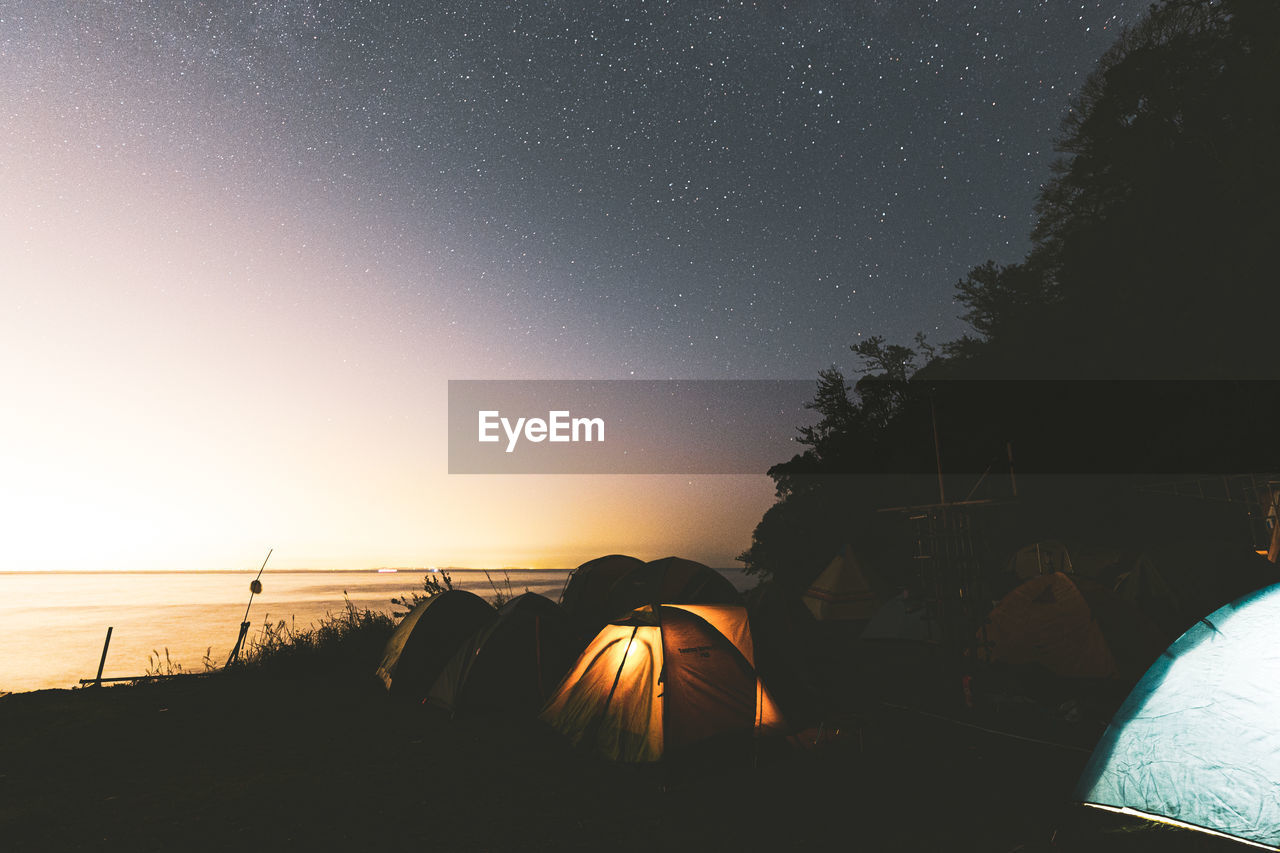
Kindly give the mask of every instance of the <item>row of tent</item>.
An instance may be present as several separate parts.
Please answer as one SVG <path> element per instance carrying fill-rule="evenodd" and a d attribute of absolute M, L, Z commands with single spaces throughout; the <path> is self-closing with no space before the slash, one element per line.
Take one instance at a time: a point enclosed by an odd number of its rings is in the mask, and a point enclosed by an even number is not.
<path fill-rule="evenodd" d="M 670 750 L 724 734 L 783 731 L 785 724 L 779 705 L 759 674 L 751 621 L 740 604 L 647 602 L 619 616 L 608 608 L 631 604 L 629 589 L 653 600 L 666 595 L 726 594 L 693 564 L 669 563 L 674 575 L 629 563 L 641 575 L 621 585 L 629 558 L 604 558 L 566 588 L 563 607 L 530 592 L 496 609 L 471 593 L 451 590 L 427 600 L 405 617 L 388 644 L 377 672 L 393 695 L 407 695 L 453 711 L 519 708 L 534 711 L 571 741 L 617 761 L 657 761 Z M 1145 670 L 1092 754 L 1074 793 L 1085 804 L 1210 831 L 1274 849 L 1280 848 L 1280 583 L 1249 592 L 1198 619 Z M 1057 563 L 1052 572 L 1035 572 L 992 612 L 990 628 L 1004 646 L 1044 647 L 1068 661 L 1097 646 L 1117 670 L 1136 666 L 1117 655 L 1114 630 L 1138 632 L 1116 591 L 1077 572 L 1078 566 Z M 876 607 L 863 636 L 930 622 L 901 597 Z M 579 652 L 576 631 L 601 617 L 606 620 Z M 1070 612 L 1090 614 L 1077 624 L 1061 615 Z M 1149 648 L 1158 641 L 1154 632 L 1140 639 Z M 822 606 L 842 603 L 830 596 Z"/>
<path fill-rule="evenodd" d="M 1210 541 L 1165 543 L 1149 548 L 1126 564 L 1120 562 L 1118 553 L 1084 549 L 1049 540 L 1022 549 L 1010 560 L 1010 568 L 1024 581 L 1003 597 L 990 612 L 984 634 L 987 658 L 996 663 L 1033 664 L 1062 677 L 1107 678 L 1133 683 L 1168 645 L 1205 616 L 1237 598 L 1277 581 L 1275 566 L 1252 550 Z"/>
<path fill-rule="evenodd" d="M 1073 799 L 1086 805 L 1198 830 L 1275 850 L 1280 849 L 1280 592 L 1275 565 L 1251 550 L 1209 541 L 1162 543 L 1126 561 L 1119 552 L 1049 541 L 1029 544 L 1011 556 L 1006 570 L 1020 582 L 990 612 L 984 629 L 986 654 L 993 662 L 1036 665 L 1063 677 L 1114 678 L 1136 684 L 1110 722 L 1077 783 Z M 862 639 L 934 641 L 937 629 L 922 603 L 900 596 L 856 611 L 850 618 L 867 620 Z M 827 586 L 852 563 L 848 556 L 834 562 L 820 577 Z M 845 589 L 872 588 L 860 568 Z"/>
<path fill-rule="evenodd" d="M 387 646 L 378 674 L 393 695 L 423 701 L 453 713 L 503 710 L 530 711 L 543 706 L 584 647 L 611 621 L 627 617 L 638 608 L 655 604 L 741 606 L 742 598 L 724 576 L 697 562 L 671 557 L 646 563 L 620 554 L 586 562 L 569 579 L 559 605 L 533 593 L 519 596 L 497 610 L 476 595 L 455 591 L 430 599 L 404 619 Z M 992 663 L 1035 667 L 1066 678 L 1114 679 L 1132 684 L 1170 641 L 1207 612 L 1276 578 L 1272 565 L 1260 557 L 1201 542 L 1148 551 L 1114 588 L 1081 570 L 1081 563 L 1060 543 L 1050 541 L 1023 548 L 1009 562 L 1026 579 L 993 607 L 978 639 L 983 659 Z M 805 700 L 794 670 L 825 641 L 814 627 L 822 621 L 852 621 L 864 641 L 936 644 L 941 638 L 939 625 L 920 600 L 898 595 L 881 602 L 868 573 L 848 548 L 819 574 L 798 602 L 757 589 L 748 605 L 760 648 L 748 656 L 791 704 Z M 1192 565 L 1213 566 L 1215 571 L 1192 571 Z"/>
<path fill-rule="evenodd" d="M 452 589 L 425 600 L 406 615 L 389 640 L 376 673 L 393 697 L 429 704 L 453 714 L 491 712 L 535 713 L 576 743 L 619 761 L 657 761 L 668 751 L 721 735 L 781 731 L 783 724 L 779 708 L 757 674 L 749 620 L 738 593 L 723 576 L 698 563 L 673 557 L 649 563 L 617 555 L 588 562 L 568 581 L 560 606 L 537 593 L 525 593 L 496 608 L 470 592 Z"/>
<path fill-rule="evenodd" d="M 1017 666 L 1032 665 L 1060 677 L 1114 679 L 1132 683 L 1165 647 L 1199 619 L 1236 598 L 1278 580 L 1274 565 L 1250 549 L 1211 541 L 1162 542 L 1128 558 L 1116 550 L 1045 540 L 1021 548 L 1008 559 L 1006 576 L 1013 587 L 994 604 L 976 641 L 986 661 Z M 850 624 L 862 640 L 937 643 L 944 641 L 944 621 L 919 599 L 901 594 L 884 596 L 884 583 L 847 548 L 827 565 L 800 598 L 806 609 L 819 621 L 834 620 Z M 792 608 L 793 630 L 802 630 L 803 610 Z"/>

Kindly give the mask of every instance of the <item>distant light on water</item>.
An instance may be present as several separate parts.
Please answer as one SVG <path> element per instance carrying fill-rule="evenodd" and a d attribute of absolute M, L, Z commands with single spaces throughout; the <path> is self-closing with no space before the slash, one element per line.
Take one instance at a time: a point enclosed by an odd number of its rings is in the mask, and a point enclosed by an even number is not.
<path fill-rule="evenodd" d="M 381 568 L 376 571 L 379 573 L 396 573 L 398 570 L 394 568 Z"/>

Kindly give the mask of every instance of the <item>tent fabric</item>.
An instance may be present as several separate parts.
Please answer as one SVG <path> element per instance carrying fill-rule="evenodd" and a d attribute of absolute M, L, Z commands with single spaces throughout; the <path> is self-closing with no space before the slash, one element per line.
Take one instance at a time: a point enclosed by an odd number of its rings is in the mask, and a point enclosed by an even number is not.
<path fill-rule="evenodd" d="M 1280 846 L 1280 656 L 1280 584 L 1245 595 L 1194 625 L 1172 644 L 1142 678 L 1112 720 L 1080 778 L 1075 795 L 1080 802 L 1172 820 L 1271 847 Z"/>
<path fill-rule="evenodd" d="M 662 690 L 659 680 L 662 664 L 661 636 L 656 627 L 635 622 L 607 624 L 583 653 L 539 716 L 568 737 L 574 745 L 588 744 L 604 755 L 619 761 L 646 762 L 659 760 L 663 754 L 662 723 Z"/>
<path fill-rule="evenodd" d="M 703 604 L 742 605 L 742 596 L 723 575 L 701 563 L 677 557 L 667 557 L 646 563 L 633 569 L 615 583 L 610 591 L 609 604 L 615 618 L 643 606 L 654 604 Z"/>
<path fill-rule="evenodd" d="M 655 762 L 670 751 L 722 734 L 780 729 L 784 723 L 776 705 L 755 672 L 749 622 L 744 608 L 730 606 L 650 605 L 606 626 L 587 647 L 539 716 L 576 744 L 592 748 L 611 759 L 628 762 Z"/>
<path fill-rule="evenodd" d="M 925 602 L 902 595 L 897 595 L 885 602 L 868 623 L 861 636 L 863 640 L 900 641 L 935 644 L 942 640 L 940 627 L 929 619 Z"/>
<path fill-rule="evenodd" d="M 760 676 L 769 686 L 771 695 L 777 700 L 786 719 L 794 725 L 820 718 L 820 710 L 814 684 L 818 679 L 817 675 L 833 650 L 832 644 L 823 641 L 818 624 L 809 610 L 800 600 L 799 593 L 770 581 L 756 586 L 746 596 L 753 646 L 753 660 Z"/>
<path fill-rule="evenodd" d="M 1009 560 L 1009 570 L 1024 580 L 1044 574 L 1050 574 L 1055 572 L 1072 573 L 1073 569 L 1070 553 L 1066 545 L 1059 540 L 1043 540 L 1026 546 L 1018 550 Z"/>
<path fill-rule="evenodd" d="M 572 663 L 572 637 L 567 618 L 560 607 L 545 597 L 534 593 L 526 593 L 510 600 L 499 609 L 495 618 L 463 642 L 438 676 L 427 698 L 430 704 L 452 713 L 519 712 L 536 713 Z"/>
<path fill-rule="evenodd" d="M 1009 574 L 1024 580 L 1043 574 L 1058 572 L 1081 575 L 1111 584 L 1122 567 L 1133 558 L 1119 549 L 1105 545 L 1074 540 L 1042 539 L 1018 549 L 1009 559 L 1006 567 Z"/>
<path fill-rule="evenodd" d="M 592 633 L 609 620 L 626 612 L 626 610 L 615 612 L 609 596 L 614 584 L 629 573 L 645 565 L 644 561 L 628 555 L 613 554 L 594 559 L 580 565 L 569 578 L 561 597 L 560 603 L 568 615 L 580 625 L 589 626 Z"/>
<path fill-rule="evenodd" d="M 479 596 L 463 590 L 448 590 L 424 600 L 402 619 L 385 646 L 376 674 L 393 698 L 419 700 L 425 697 L 441 671 L 458 648 L 466 639 L 497 616 L 496 610 Z"/>
<path fill-rule="evenodd" d="M 1037 664 L 1055 674 L 1063 677 L 1135 679 L 1159 652 L 1159 636 L 1143 617 L 1104 587 L 1087 579 L 1058 572 L 1031 578 L 1004 597 L 990 613 L 985 631 L 990 662 L 1018 665 Z"/>
<path fill-rule="evenodd" d="M 847 548 L 830 562 L 812 583 L 802 597 L 802 601 L 818 621 L 859 621 L 872 619 L 879 607 L 880 602 L 870 581 L 860 562 L 851 549 Z"/>

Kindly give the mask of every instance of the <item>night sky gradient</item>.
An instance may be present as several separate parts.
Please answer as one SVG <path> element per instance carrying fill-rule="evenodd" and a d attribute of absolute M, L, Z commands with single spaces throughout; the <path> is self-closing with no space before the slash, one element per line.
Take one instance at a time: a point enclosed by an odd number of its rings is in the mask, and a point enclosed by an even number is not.
<path fill-rule="evenodd" d="M 1067 101 L 1123 26 L 1136 21 L 1148 2 L 637 2 L 606 3 L 100 2 L 0 1 L 0 280 L 6 288 L 2 380 L 14 407 L 0 424 L 8 444 L 21 449 L 6 495 L 46 535 L 114 506 L 88 547 L 40 567 L 176 567 L 249 563 L 260 539 L 291 541 L 298 565 L 462 563 L 570 565 L 604 550 L 677 552 L 725 566 L 744 547 L 771 494 L 767 478 L 468 480 L 444 474 L 443 405 L 447 378 L 809 378 L 830 364 L 852 367 L 848 345 L 871 334 L 906 343 L 920 330 L 938 344 L 962 333 L 952 287 L 976 263 L 1021 259 Z M 33 538 L 0 566 L 24 569 L 42 549 Z M 517 509 L 549 489 L 556 509 Z M 172 535 L 145 537 L 162 508 Z M 458 545 L 443 532 L 465 531 L 473 545 Z M 676 530 L 669 518 L 699 518 Z"/>

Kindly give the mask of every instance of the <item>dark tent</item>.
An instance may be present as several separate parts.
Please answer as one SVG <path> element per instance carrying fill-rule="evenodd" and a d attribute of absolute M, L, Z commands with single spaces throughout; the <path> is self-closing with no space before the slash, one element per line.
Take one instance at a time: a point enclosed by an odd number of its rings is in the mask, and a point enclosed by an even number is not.
<path fill-rule="evenodd" d="M 587 634 L 583 641 L 595 634 L 603 624 L 626 611 L 612 612 L 610 602 L 610 593 L 615 583 L 630 572 L 645 565 L 643 561 L 631 556 L 614 554 L 594 559 L 579 566 L 569 578 L 561 598 L 561 606 L 577 628 Z"/>
<path fill-rule="evenodd" d="M 724 606 L 666 605 L 645 607 L 604 627 L 575 663 L 539 717 L 578 745 L 583 745 L 617 761 L 657 761 L 669 751 L 720 735 L 782 730 L 784 723 L 775 703 L 755 673 L 752 637 L 745 608 Z"/>
<path fill-rule="evenodd" d="M 388 641 L 376 673 L 394 698 L 416 701 L 425 697 L 443 668 L 464 641 L 496 617 L 496 610 L 477 595 L 463 590 L 449 590 L 426 599 L 404 617 Z"/>
<path fill-rule="evenodd" d="M 700 563 L 673 556 L 651 561 L 633 569 L 615 582 L 610 591 L 609 602 L 613 618 L 643 606 L 653 604 L 709 604 L 742 605 L 742 596 L 723 575 Z"/>
<path fill-rule="evenodd" d="M 984 631 L 989 661 L 1014 665 L 1034 664 L 1062 677 L 1136 680 L 1158 655 L 1163 645 L 1155 628 L 1143 615 L 1104 586 L 1086 578 L 1057 572 L 1033 577 L 1009 593 L 991 611 Z"/>
<path fill-rule="evenodd" d="M 941 629 L 930 616 L 926 601 L 900 594 L 889 598 L 878 610 L 861 634 L 861 639 L 869 641 L 906 642 L 936 644 L 942 641 Z"/>
<path fill-rule="evenodd" d="M 819 700 L 820 669 L 831 665 L 832 651 L 821 635 L 818 624 L 797 593 L 770 581 L 758 585 L 745 596 L 755 650 L 755 662 L 762 679 L 766 681 L 790 723 L 802 726 L 820 717 Z"/>
<path fill-rule="evenodd" d="M 440 673 L 428 697 L 430 703 L 453 713 L 478 713 L 502 711 L 533 714 L 541 708 L 572 662 L 574 652 L 568 620 L 561 607 L 537 593 L 524 593 L 499 608 L 497 617 L 464 642 Z"/>
<path fill-rule="evenodd" d="M 1274 565 L 1247 546 L 1208 540 L 1191 540 L 1161 543 L 1144 550 L 1131 571 L 1121 577 L 1116 586 L 1117 594 L 1141 608 L 1162 631 L 1166 642 L 1171 642 L 1202 618 L 1238 597 L 1274 583 L 1280 578 Z"/>

